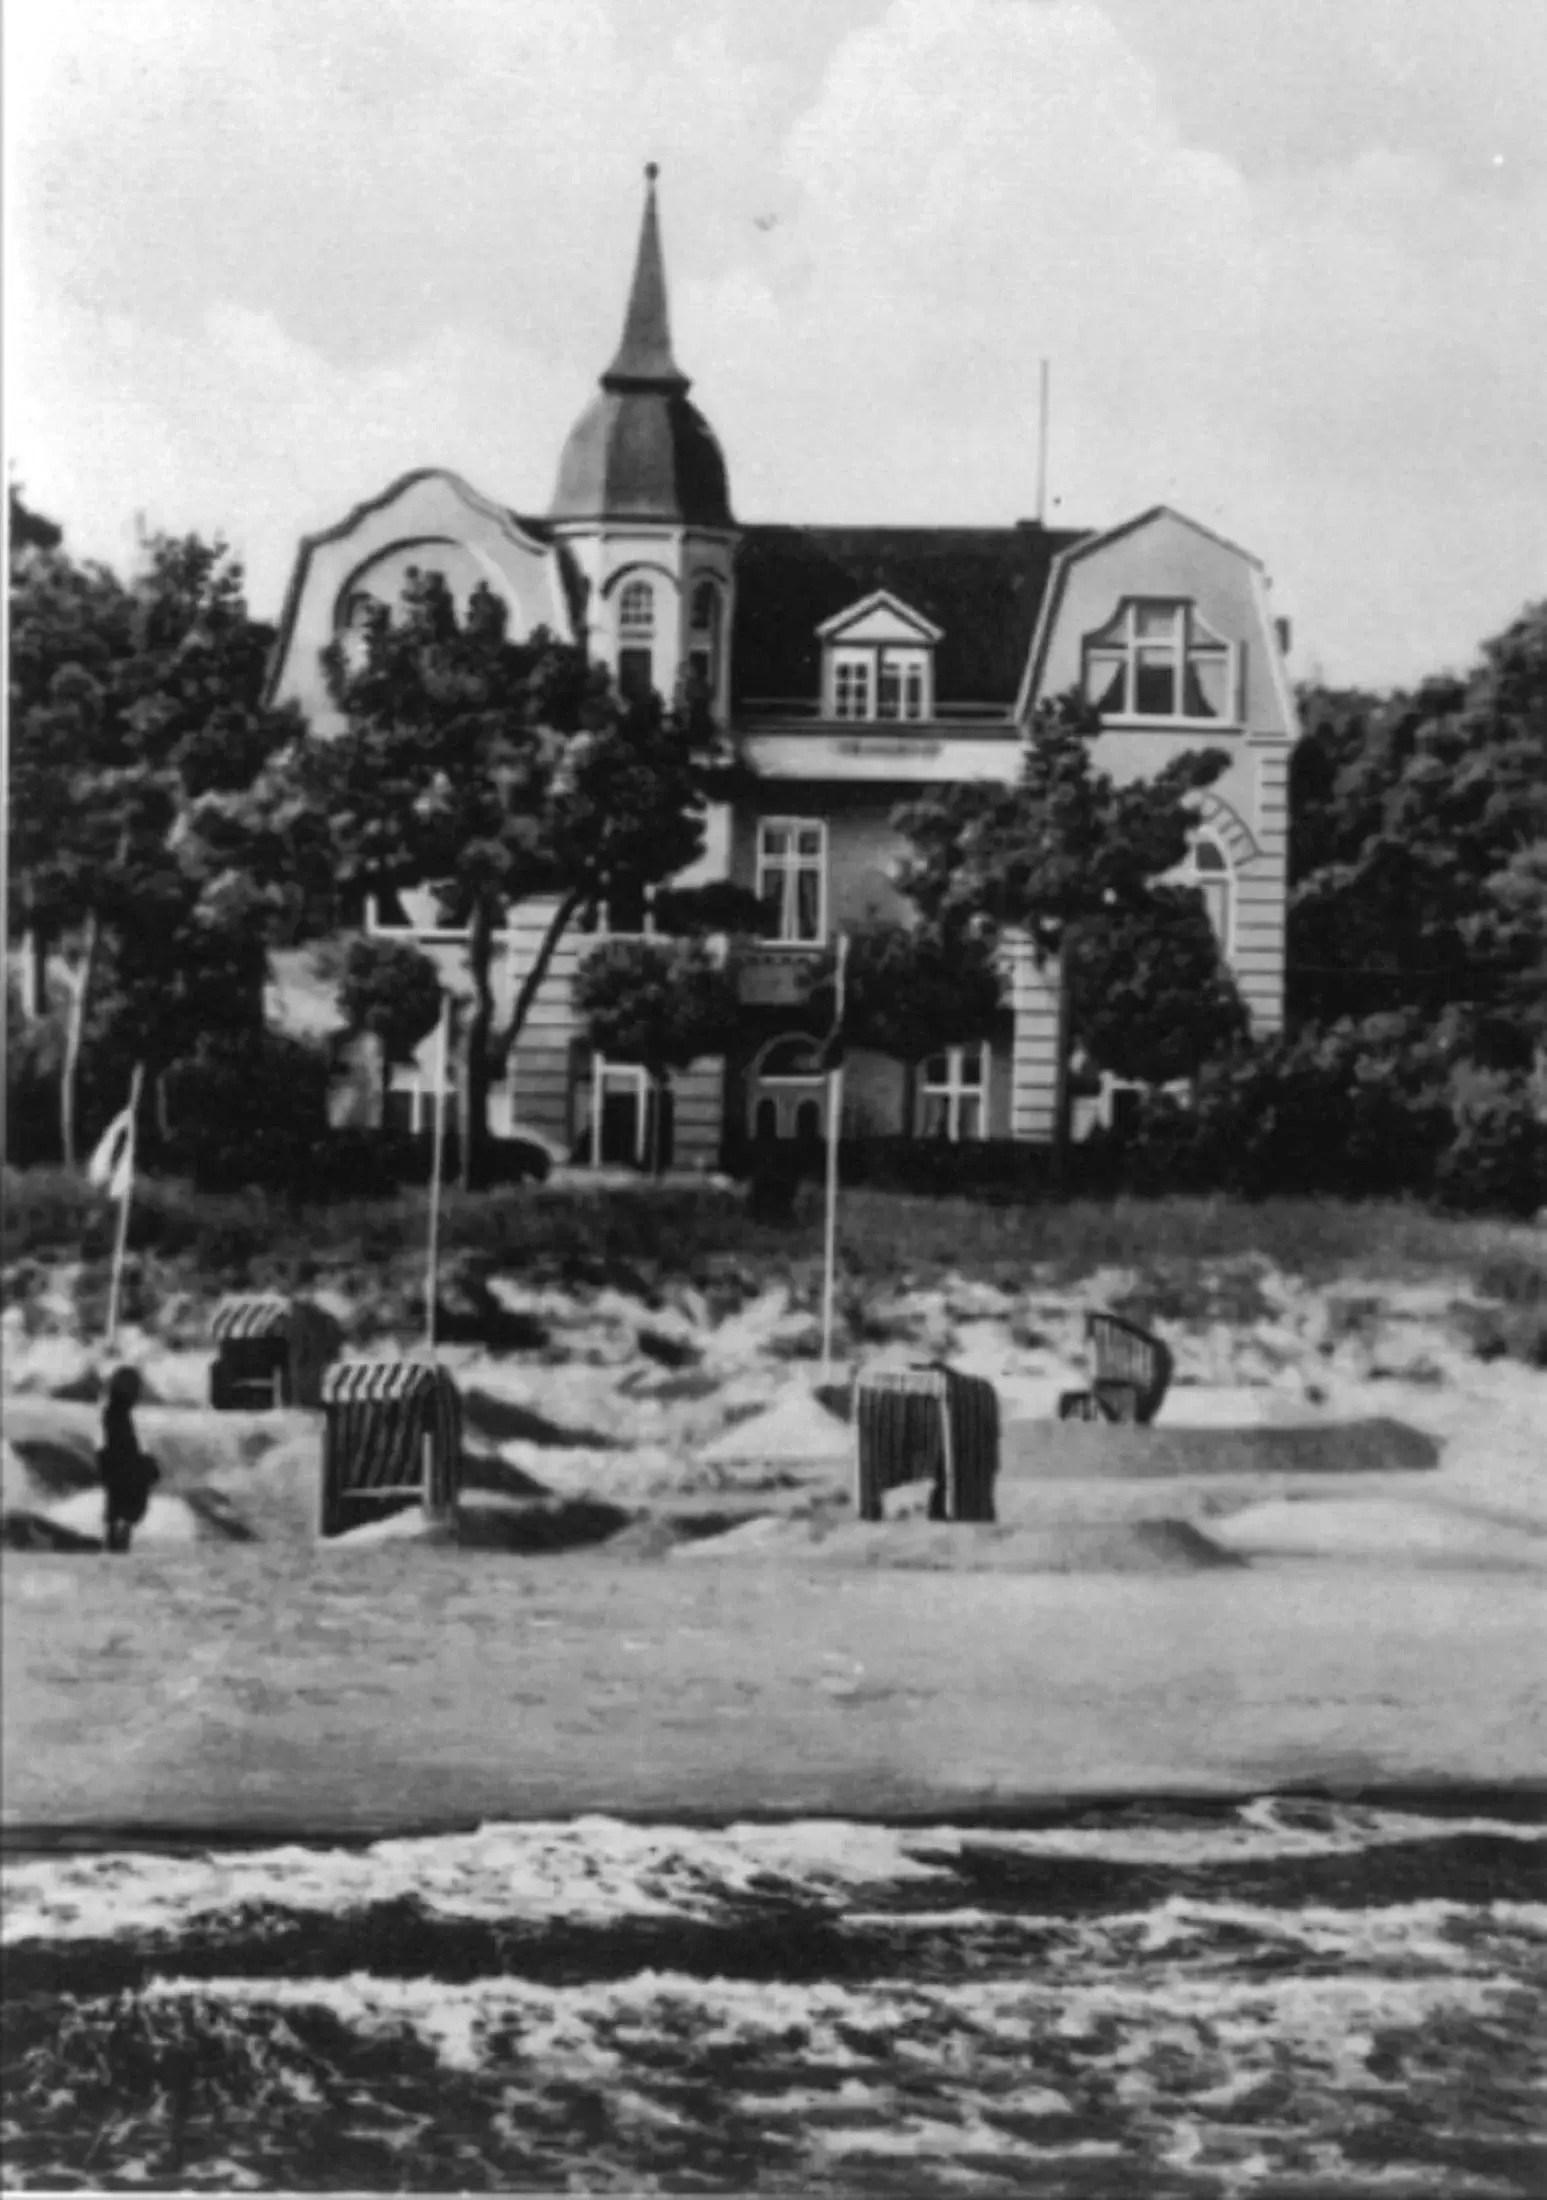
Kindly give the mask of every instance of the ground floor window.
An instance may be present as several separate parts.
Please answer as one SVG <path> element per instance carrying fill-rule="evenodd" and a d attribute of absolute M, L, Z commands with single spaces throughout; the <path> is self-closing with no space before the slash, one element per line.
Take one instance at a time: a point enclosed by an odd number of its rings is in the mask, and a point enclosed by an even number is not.
<path fill-rule="evenodd" d="M 619 1062 L 577 1048 L 571 1070 L 581 1127 L 574 1158 L 596 1167 L 669 1167 L 674 1147 L 674 1103 L 669 1084 L 658 1091 L 646 1070 L 638 1064 Z"/>
<path fill-rule="evenodd" d="M 926 1060 L 921 1087 L 920 1130 L 922 1135 L 956 1141 L 978 1140 L 987 1137 L 988 1051 L 986 1043 L 948 1048 Z"/>
<path fill-rule="evenodd" d="M 754 1060 L 748 1077 L 749 1125 L 753 1138 L 760 1144 L 775 1140 L 818 1141 L 825 1135 L 827 1080 L 820 1068 L 815 1042 L 805 1034 L 785 1034 L 769 1042 Z"/>
<path fill-rule="evenodd" d="M 386 1129 L 417 1136 L 433 1134 L 436 1121 L 436 1076 L 433 1070 L 427 1072 L 416 1067 L 401 1067 L 393 1070 L 389 1087 L 385 1095 L 383 1123 Z M 444 1089 L 445 1124 L 448 1132 L 455 1128 L 456 1102 L 454 1083 L 449 1078 Z"/>

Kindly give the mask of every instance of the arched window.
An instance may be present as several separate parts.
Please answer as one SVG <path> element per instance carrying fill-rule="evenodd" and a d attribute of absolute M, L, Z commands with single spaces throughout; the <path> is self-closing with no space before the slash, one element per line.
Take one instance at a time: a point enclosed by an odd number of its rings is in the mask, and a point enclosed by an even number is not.
<path fill-rule="evenodd" d="M 648 581 L 636 580 L 626 583 L 621 592 L 619 602 L 619 632 L 628 636 L 650 636 L 654 630 L 654 593 Z"/>
<path fill-rule="evenodd" d="M 820 1139 L 825 1118 L 824 1081 L 816 1044 L 807 1034 L 786 1033 L 770 1041 L 753 1060 L 748 1075 L 749 1121 L 757 1139 Z"/>
<path fill-rule="evenodd" d="M 758 1073 L 763 1081 L 809 1080 L 821 1074 L 816 1049 L 811 1039 L 798 1035 L 790 1035 L 773 1041 L 761 1057 Z"/>
<path fill-rule="evenodd" d="M 1179 883 L 1194 886 L 1200 891 L 1222 951 L 1227 953 L 1231 945 L 1233 909 L 1233 876 L 1228 858 L 1221 844 L 1211 832 L 1203 831 L 1196 836 L 1186 860 L 1175 875 Z"/>

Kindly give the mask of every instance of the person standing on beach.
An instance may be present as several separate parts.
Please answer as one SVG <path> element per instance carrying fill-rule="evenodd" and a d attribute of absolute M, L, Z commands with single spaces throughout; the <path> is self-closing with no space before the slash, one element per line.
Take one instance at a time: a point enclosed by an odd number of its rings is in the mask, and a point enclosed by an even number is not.
<path fill-rule="evenodd" d="M 98 1467 L 104 1490 L 105 1510 L 105 1549 L 112 1554 L 128 1553 L 132 1532 L 147 1512 L 150 1492 L 161 1477 L 156 1463 L 140 1448 L 132 1413 L 142 1394 L 141 1378 L 135 1369 L 121 1368 L 110 1378 L 103 1416 L 103 1442 L 98 1454 Z"/>

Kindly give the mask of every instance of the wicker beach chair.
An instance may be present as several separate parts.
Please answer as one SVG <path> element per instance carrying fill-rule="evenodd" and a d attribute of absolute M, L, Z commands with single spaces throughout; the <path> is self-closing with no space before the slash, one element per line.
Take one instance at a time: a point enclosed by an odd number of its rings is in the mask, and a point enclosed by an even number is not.
<path fill-rule="evenodd" d="M 999 1463 L 998 1397 L 991 1383 L 936 1365 L 901 1369 L 878 1369 L 860 1376 L 855 1393 L 856 1467 L 856 1510 L 861 1520 L 881 1520 L 885 1492 L 906 1482 L 928 1479 L 932 1482 L 931 1516 L 956 1521 L 993 1521 L 994 1485 Z"/>
<path fill-rule="evenodd" d="M 1174 1370 L 1174 1358 L 1163 1342 L 1144 1329 L 1112 1313 L 1089 1314 L 1086 1325 L 1095 1360 L 1095 1375 L 1090 1390 L 1062 1394 L 1058 1408 L 1060 1420 L 1148 1425 L 1154 1421 L 1165 1398 Z"/>
<path fill-rule="evenodd" d="M 325 1426 L 320 1517 L 320 1535 L 331 1538 L 387 1512 L 419 1504 L 432 1519 L 449 1519 L 454 1511 L 461 1483 L 461 1400 L 455 1383 L 446 1370 L 428 1361 L 347 1361 L 331 1368 L 324 1383 Z"/>
<path fill-rule="evenodd" d="M 326 1368 L 339 1354 L 344 1339 L 340 1326 L 323 1310 L 307 1300 L 269 1293 L 229 1296 L 217 1306 L 211 1320 L 211 1336 L 216 1348 L 210 1369 L 209 1400 L 215 1410 L 264 1410 L 286 1406 L 319 1407 Z"/>

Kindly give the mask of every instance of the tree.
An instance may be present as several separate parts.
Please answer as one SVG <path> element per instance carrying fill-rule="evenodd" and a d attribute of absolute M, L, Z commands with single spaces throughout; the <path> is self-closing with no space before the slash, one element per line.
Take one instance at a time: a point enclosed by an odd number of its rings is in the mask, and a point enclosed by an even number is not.
<path fill-rule="evenodd" d="M 902 809 L 894 820 L 912 845 L 898 882 L 950 953 L 983 927 L 1025 935 L 1040 964 L 1057 957 L 1065 980 L 1087 932 L 1105 935 L 1104 948 L 1093 938 L 1086 954 L 1114 953 L 1117 941 L 1150 923 L 1158 936 L 1150 967 L 1179 935 L 1167 903 L 1156 904 L 1156 883 L 1183 861 L 1197 820 L 1191 798 L 1218 779 L 1230 763 L 1224 751 L 1187 752 L 1170 760 L 1153 779 L 1121 785 L 1096 767 L 1091 751 L 1102 727 L 1098 714 L 1077 694 L 1040 704 L 1025 745 L 1021 773 L 1013 785 L 957 785 Z M 1061 1150 L 1066 1133 L 1067 1061 L 1074 1038 L 1074 1018 L 1063 1014 L 1056 1141 Z M 1111 1024 L 1094 1018 L 1088 1033 L 1111 1043 Z M 1181 1009 L 1188 1000 L 1182 987 L 1166 987 Z"/>
<path fill-rule="evenodd" d="M 1199 894 L 1190 888 L 1157 884 L 1142 903 L 1100 915 L 1075 928 L 1067 943 L 1071 1036 L 1100 1067 L 1125 1080 L 1154 1086 L 1195 1078 L 1204 1064 L 1246 1040 L 1250 1021 Z"/>
<path fill-rule="evenodd" d="M 383 1117 L 392 1066 L 412 1058 L 420 1043 L 437 1027 L 444 992 L 435 962 L 409 943 L 385 938 L 355 937 L 347 949 L 338 997 L 339 1010 L 351 1035 L 369 1034 L 377 1043 Z"/>
<path fill-rule="evenodd" d="M 1003 982 L 994 945 L 979 933 L 964 931 L 949 941 L 931 924 L 876 923 L 857 928 L 849 936 L 845 968 L 842 1044 L 874 1049 L 903 1063 L 907 1080 L 903 1121 L 913 1124 L 916 1067 L 929 1056 L 955 1045 L 970 1044 L 989 1036 L 1004 1011 Z M 836 952 L 830 949 L 811 969 L 807 981 L 807 1007 L 824 1028 L 832 1024 L 836 1013 Z"/>
<path fill-rule="evenodd" d="M 221 542 L 155 537 L 127 585 L 101 564 L 76 564 L 49 523 L 29 514 L 20 526 L 12 493 L 10 706 L 12 828 L 7 925 L 28 935 L 39 959 L 54 949 L 69 994 L 60 1082 L 61 1141 L 67 1166 L 77 1159 L 76 1097 L 88 1021 L 144 1061 L 153 1080 L 214 1021 L 260 1031 L 267 939 L 296 916 L 284 848 L 254 806 L 255 791 L 301 727 L 295 712 L 269 710 L 263 697 L 271 632 L 248 616 L 241 568 Z"/>
<path fill-rule="evenodd" d="M 609 1058 L 643 1065 L 653 1085 L 651 1157 L 657 1175 L 664 1164 L 663 1115 L 672 1074 L 687 1070 L 697 1060 L 730 1052 L 742 1024 L 739 994 L 733 970 L 715 958 L 702 941 L 642 938 L 604 941 L 590 952 L 575 973 L 575 998 L 593 1045 Z"/>
<path fill-rule="evenodd" d="M 620 901 L 639 904 L 647 889 L 680 873 L 702 853 L 707 802 L 733 785 L 706 712 L 668 713 L 654 697 L 621 706 L 604 671 L 545 633 L 513 642 L 504 603 L 484 586 L 474 590 L 463 615 L 440 574 L 410 571 L 399 606 L 376 605 L 348 647 L 336 644 L 324 659 L 331 694 L 346 723 L 341 733 L 306 744 L 304 806 L 326 837 L 328 868 L 354 897 L 424 888 L 434 893 L 444 921 L 464 927 L 473 1005 L 463 1033 L 463 1182 L 481 1183 L 487 1162 L 488 1090 L 504 1069 L 566 929 L 582 912 Z M 512 908 L 540 898 L 552 901 L 542 941 L 503 1018 L 497 1017 L 494 976 L 497 941 Z"/>
<path fill-rule="evenodd" d="M 1296 860 L 1289 911 L 1289 1006 L 1295 1022 L 1317 1024 L 1410 1008 L 1431 1015 L 1456 1002 L 1503 1012 L 1514 1025 L 1518 1053 L 1547 1031 L 1547 897 L 1547 601 L 1528 607 L 1505 632 L 1483 646 L 1480 663 L 1465 680 L 1447 677 L 1343 713 L 1315 698 L 1318 715 L 1297 756 Z"/>

